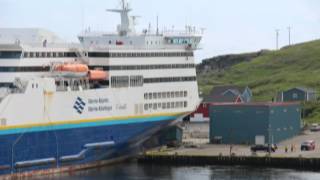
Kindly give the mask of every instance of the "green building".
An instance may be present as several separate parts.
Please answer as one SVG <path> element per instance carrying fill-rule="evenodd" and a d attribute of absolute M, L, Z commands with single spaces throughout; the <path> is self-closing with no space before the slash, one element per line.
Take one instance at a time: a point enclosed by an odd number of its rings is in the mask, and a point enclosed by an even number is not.
<path fill-rule="evenodd" d="M 300 87 L 296 87 L 282 92 L 277 95 L 277 101 L 280 102 L 288 102 L 301 101 L 299 102 L 308 101 L 315 101 L 317 100 L 316 91 L 313 89 Z"/>
<path fill-rule="evenodd" d="M 301 120 L 300 116 L 301 112 L 300 105 L 296 103 L 249 103 L 247 104 L 211 104 L 209 108 L 210 122 L 210 140 L 212 143 L 233 144 L 260 144 L 277 143 L 284 140 L 298 135 L 301 129 Z"/>

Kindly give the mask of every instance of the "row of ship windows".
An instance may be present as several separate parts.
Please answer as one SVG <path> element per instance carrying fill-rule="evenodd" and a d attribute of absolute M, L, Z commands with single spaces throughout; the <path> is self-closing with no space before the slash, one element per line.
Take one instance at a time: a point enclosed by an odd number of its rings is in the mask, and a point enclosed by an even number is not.
<path fill-rule="evenodd" d="M 182 83 L 184 79 L 192 79 L 196 80 L 196 77 L 185 77 L 165 78 L 151 78 L 145 79 L 144 80 L 142 76 L 129 76 L 125 76 L 121 77 L 117 76 L 113 76 L 112 78 L 111 76 L 111 87 L 116 88 L 120 88 L 129 87 L 129 85 L 132 87 L 139 87 L 143 86 L 144 83 L 157 83 L 161 82 L 165 83 L 170 82 L 180 82 L 178 81 L 174 81 L 178 79 L 181 80 Z M 179 95 L 174 92 L 175 93 L 171 92 L 168 94 L 168 92 L 159 94 L 160 93 L 155 94 L 156 98 L 153 98 L 153 92 L 152 95 L 152 99 L 160 98 L 181 97 L 185 97 L 187 96 L 187 92 L 185 91 L 183 92 L 183 96 L 182 95 L 181 91 L 180 90 Z M 98 86 L 109 86 L 109 82 L 110 81 L 107 80 L 103 81 L 99 81 L 99 84 L 95 84 Z M 0 83 L 0 87 L 8 87 L 12 86 L 12 83 Z M 159 79 L 164 79 L 163 81 L 159 81 Z M 148 99 L 151 99 L 148 93 Z M 69 84 L 65 84 L 66 87 Z M 129 84 L 129 80 L 130 78 L 130 82 Z"/>
<path fill-rule="evenodd" d="M 139 52 L 135 53 L 131 52 L 125 53 L 120 53 L 100 52 L 88 52 L 90 53 L 85 53 L 86 56 L 96 58 L 107 58 L 112 57 L 116 58 L 121 57 L 190 57 L 194 56 L 193 52 Z M 61 58 L 66 57 L 73 58 L 77 57 L 77 53 L 75 52 L 24 52 L 23 55 L 24 58 Z M 9 58 L 20 58 L 22 53 L 21 51 L 0 51 L 0 59 Z"/>
<path fill-rule="evenodd" d="M 143 86 L 144 80 L 143 76 L 112 76 L 111 79 L 111 87 L 116 88 L 121 88 L 130 87 L 139 87 Z"/>
<path fill-rule="evenodd" d="M 140 65 L 120 66 L 90 66 L 90 69 L 102 69 L 106 71 L 119 70 L 138 70 L 165 69 L 182 69 L 195 68 L 195 65 L 193 64 L 166 64 L 162 65 Z M 0 67 L 0 72 L 45 72 L 50 70 L 50 67 L 48 66 L 14 66 L 10 66 L 6 67 Z"/>
<path fill-rule="evenodd" d="M 196 77 L 194 76 L 190 76 L 192 77 L 172 77 L 156 78 L 146 78 L 144 79 L 144 83 L 158 83 L 173 82 L 185 82 L 196 81 Z"/>
<path fill-rule="evenodd" d="M 195 76 L 189 77 L 169 77 L 151 78 L 143 78 L 143 76 L 112 76 L 111 79 L 111 87 L 118 88 L 134 87 L 139 87 L 143 86 L 144 83 L 158 83 L 175 82 L 179 82 L 196 81 L 196 77 Z"/>
<path fill-rule="evenodd" d="M 194 56 L 193 52 L 139 52 L 133 53 L 135 52 L 123 53 L 118 53 L 100 52 L 89 52 L 88 55 L 90 57 L 104 58 L 113 57 L 117 58 L 118 57 L 190 57 Z"/>
<path fill-rule="evenodd" d="M 144 110 L 146 111 L 150 110 L 165 109 L 171 109 L 186 108 L 188 104 L 187 105 L 187 101 L 180 101 L 176 102 L 168 102 L 156 103 L 152 103 L 144 104 Z"/>
<path fill-rule="evenodd" d="M 24 52 L 24 58 L 52 58 L 50 57 L 54 58 L 58 58 L 67 57 L 73 58 L 77 57 L 76 53 L 74 52 Z"/>
<path fill-rule="evenodd" d="M 173 92 L 161 92 L 145 93 L 144 95 L 144 99 L 146 100 L 159 99 L 174 98 L 178 98 L 187 97 L 188 93 L 187 91 L 173 91 L 175 92 L 171 91 Z"/>
<path fill-rule="evenodd" d="M 105 70 L 142 70 L 159 69 L 182 69 L 195 68 L 195 64 L 159 64 L 155 65 L 137 65 L 119 66 L 92 66 L 92 68 L 99 68 Z"/>

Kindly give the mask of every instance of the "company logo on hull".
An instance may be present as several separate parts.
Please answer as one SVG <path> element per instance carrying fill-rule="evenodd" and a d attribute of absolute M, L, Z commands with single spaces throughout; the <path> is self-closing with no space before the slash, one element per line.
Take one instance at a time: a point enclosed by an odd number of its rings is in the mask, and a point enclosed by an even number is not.
<path fill-rule="evenodd" d="M 78 96 L 73 107 L 79 114 L 82 114 L 86 105 L 86 103 L 79 97 Z"/>

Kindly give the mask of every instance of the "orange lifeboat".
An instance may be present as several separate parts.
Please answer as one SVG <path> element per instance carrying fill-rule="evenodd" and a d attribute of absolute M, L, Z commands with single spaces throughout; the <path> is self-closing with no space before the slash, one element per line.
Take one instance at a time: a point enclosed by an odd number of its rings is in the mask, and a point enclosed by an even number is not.
<path fill-rule="evenodd" d="M 89 79 L 92 80 L 106 80 L 108 77 L 108 73 L 104 71 L 100 70 L 90 70 L 89 73 Z"/>
<path fill-rule="evenodd" d="M 62 75 L 62 76 L 71 77 L 79 77 L 86 76 L 89 70 L 88 66 L 84 64 L 58 64 L 60 65 L 56 65 L 53 69 L 55 73 L 56 72 Z"/>

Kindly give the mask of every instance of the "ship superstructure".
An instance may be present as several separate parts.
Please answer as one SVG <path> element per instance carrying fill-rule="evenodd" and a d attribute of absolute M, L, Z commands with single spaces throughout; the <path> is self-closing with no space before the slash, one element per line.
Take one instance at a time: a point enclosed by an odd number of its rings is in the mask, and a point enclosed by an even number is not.
<path fill-rule="evenodd" d="M 0 143 L 0 174 L 17 174 L 30 175 L 30 171 L 39 170 L 43 173 L 50 173 L 60 171 L 66 171 L 71 168 L 79 169 L 109 162 L 139 152 L 142 143 L 151 135 L 194 110 L 199 102 L 193 51 L 197 49 L 201 39 L 201 34 L 196 32 L 195 28 L 188 27 L 182 32 L 154 32 L 145 30 L 139 35 L 134 28 L 134 17 L 128 16 L 131 10 L 126 2 L 122 0 L 122 8 L 109 10 L 121 14 L 121 23 L 114 34 L 91 32 L 87 31 L 78 36 L 80 44 L 72 44 L 64 42 L 48 31 L 36 29 L 0 29 Z"/>

